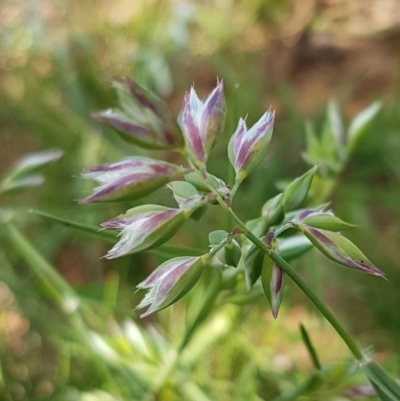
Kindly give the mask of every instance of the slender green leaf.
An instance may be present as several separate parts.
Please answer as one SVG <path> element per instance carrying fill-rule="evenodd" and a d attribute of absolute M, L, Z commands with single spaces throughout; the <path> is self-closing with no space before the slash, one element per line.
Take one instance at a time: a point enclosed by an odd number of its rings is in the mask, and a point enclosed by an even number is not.
<path fill-rule="evenodd" d="M 0 184 L 0 193 L 5 193 L 14 192 L 22 190 L 28 189 L 39 186 L 43 184 L 45 179 L 41 174 L 35 174 L 27 176 L 21 178 L 14 179 L 10 180 L 6 180 Z"/>
<path fill-rule="evenodd" d="M 330 128 L 336 140 L 337 144 L 341 144 L 343 140 L 343 130 L 344 132 L 342 120 L 339 108 L 337 102 L 333 100 L 330 100 L 328 104 L 327 112 Z"/>
<path fill-rule="evenodd" d="M 337 144 L 337 139 L 335 135 L 332 130 L 331 124 L 327 121 L 326 121 L 323 127 L 320 142 L 323 153 L 330 156 L 329 158 L 333 158 L 336 152 Z"/>
<path fill-rule="evenodd" d="M 37 210 L 32 210 L 31 212 L 45 219 L 62 224 L 67 227 L 71 227 L 79 232 L 92 238 L 114 244 L 117 240 L 117 235 L 115 232 L 107 231 L 102 231 L 97 227 L 61 217 Z M 155 249 L 149 250 L 149 252 L 156 253 L 165 256 L 186 256 L 191 255 L 198 256 L 204 254 L 203 250 L 192 248 L 184 248 L 172 245 L 166 245 L 164 244 Z"/>
<path fill-rule="evenodd" d="M 321 365 L 318 356 L 314 347 L 306 330 L 302 323 L 301 325 L 300 323 L 300 330 L 302 339 L 307 349 L 310 356 L 310 358 L 316 370 L 320 370 L 321 369 Z"/>
<path fill-rule="evenodd" d="M 63 307 L 66 307 L 66 301 L 71 300 L 76 298 L 74 291 L 56 271 L 40 254 L 18 230 L 12 223 L 6 223 L 5 228 L 6 234 L 8 239 L 13 246 L 17 254 L 25 261 L 32 271 L 40 280 L 46 295 Z"/>
<path fill-rule="evenodd" d="M 101 231 L 98 227 L 86 224 L 76 221 L 54 215 L 44 212 L 36 210 L 31 210 L 31 212 L 47 220 L 59 223 L 67 227 L 70 227 L 92 238 L 100 240 L 111 243 L 115 243 L 117 240 L 117 235 L 115 232 L 107 231 Z"/>
<path fill-rule="evenodd" d="M 306 138 L 307 142 L 307 156 L 313 159 L 317 158 L 320 154 L 320 152 L 321 146 L 318 140 L 314 129 L 311 123 L 307 122 L 305 125 Z"/>
<path fill-rule="evenodd" d="M 284 208 L 285 212 L 292 210 L 299 206 L 303 202 L 307 195 L 312 181 L 315 174 L 317 170 L 317 166 L 315 166 L 301 176 L 293 180 L 286 188 L 283 193 L 284 195 Z"/>
<path fill-rule="evenodd" d="M 347 148 L 349 153 L 353 151 L 357 144 L 357 143 L 365 133 L 373 120 L 381 109 L 383 104 L 377 100 L 368 107 L 355 116 L 350 125 L 348 131 Z"/>
<path fill-rule="evenodd" d="M 318 213 L 311 214 L 303 219 L 302 223 L 312 227 L 330 231 L 334 231 L 334 232 L 356 227 L 355 225 L 345 222 L 332 214 L 328 212 L 324 212 Z"/>
<path fill-rule="evenodd" d="M 14 179 L 17 177 L 21 177 L 31 173 L 35 172 L 44 166 L 49 163 L 57 160 L 62 157 L 63 153 L 60 149 L 51 149 L 43 151 L 32 153 L 27 154 L 18 159 L 12 169 L 8 174 L 6 178 L 10 179 Z"/>

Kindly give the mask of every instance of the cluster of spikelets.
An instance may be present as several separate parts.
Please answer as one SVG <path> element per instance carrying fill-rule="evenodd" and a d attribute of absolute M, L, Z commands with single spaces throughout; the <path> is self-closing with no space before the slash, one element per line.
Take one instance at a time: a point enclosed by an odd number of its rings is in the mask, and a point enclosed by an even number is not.
<path fill-rule="evenodd" d="M 223 129 L 227 110 L 222 79 L 204 101 L 200 100 L 193 88 L 185 95 L 182 109 L 176 123 L 172 117 L 166 105 L 158 98 L 127 78 L 123 83 L 115 83 L 121 109 L 101 111 L 95 114 L 97 118 L 114 127 L 124 140 L 147 149 L 160 149 L 180 152 L 189 164 L 184 167 L 163 161 L 144 157 L 135 157 L 85 170 L 82 176 L 98 183 L 92 194 L 80 203 L 117 201 L 141 198 L 166 185 L 172 191 L 178 207 L 170 208 L 158 205 L 144 205 L 133 208 L 121 215 L 102 224 L 102 228 L 119 230 L 119 240 L 105 256 L 110 259 L 155 248 L 170 239 L 188 218 L 200 219 L 209 203 L 224 202 L 229 209 L 231 200 L 242 182 L 263 159 L 271 140 L 275 114 L 270 109 L 249 129 L 242 118 L 228 143 L 228 158 L 235 171 L 235 181 L 231 187 L 219 178 L 207 173 L 207 160 L 216 140 Z M 260 277 L 274 316 L 278 316 L 284 272 L 270 258 L 245 237 L 240 244 L 234 238 L 243 233 L 240 229 L 230 233 L 218 230 L 210 234 L 211 250 L 203 255 L 179 257 L 166 261 L 137 287 L 149 290 L 138 307 L 149 307 L 142 317 L 167 307 L 185 295 L 197 282 L 205 266 L 215 264 L 224 268 L 233 267 L 245 270 L 246 283 L 250 286 Z M 325 205 L 312 209 L 296 210 L 305 198 L 316 170 L 313 168 L 287 186 L 284 192 L 266 202 L 259 218 L 247 225 L 251 232 L 263 241 L 268 249 L 279 252 L 278 235 L 290 227 L 303 234 L 317 248 L 328 257 L 342 264 L 379 276 L 384 276 L 365 256 L 357 247 L 338 232 L 351 226 L 325 210 Z"/>

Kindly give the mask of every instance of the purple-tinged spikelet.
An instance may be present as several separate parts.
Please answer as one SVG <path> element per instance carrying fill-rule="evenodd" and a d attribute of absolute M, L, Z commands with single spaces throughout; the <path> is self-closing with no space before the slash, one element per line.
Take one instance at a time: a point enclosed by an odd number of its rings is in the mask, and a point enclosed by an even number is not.
<path fill-rule="evenodd" d="M 191 88 L 190 92 L 185 94 L 183 106 L 178 119 L 178 122 L 182 130 L 185 143 L 186 152 L 193 163 L 200 168 L 204 168 L 210 151 L 214 144 L 217 136 L 222 130 L 224 126 L 226 111 L 226 104 L 224 94 L 224 84 L 222 79 L 204 102 L 199 99 L 193 87 Z"/>
<path fill-rule="evenodd" d="M 264 156 L 267 150 L 271 140 L 273 129 L 275 113 L 269 109 L 252 128 L 248 129 L 244 120 L 240 118 L 238 126 L 229 143 L 228 148 L 228 153 L 229 159 L 236 172 L 236 180 L 240 182 L 258 165 Z"/>

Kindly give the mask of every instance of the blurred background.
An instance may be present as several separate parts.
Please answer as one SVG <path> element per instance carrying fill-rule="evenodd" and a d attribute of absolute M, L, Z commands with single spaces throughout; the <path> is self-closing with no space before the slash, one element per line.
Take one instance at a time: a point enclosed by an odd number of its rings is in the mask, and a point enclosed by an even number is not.
<path fill-rule="evenodd" d="M 189 296 L 172 308 L 142 321 L 134 309 L 143 294 L 135 294 L 135 286 L 164 259 L 165 255 L 146 253 L 114 261 L 100 259 L 111 245 L 28 213 L 32 208 L 95 226 L 142 201 L 120 204 L 78 205 L 76 201 L 90 194 L 92 186 L 78 177 L 84 168 L 134 155 L 150 155 L 181 163 L 175 154 L 146 152 L 123 142 L 112 130 L 91 118 L 92 113 L 118 104 L 112 82 L 128 76 L 165 98 L 176 117 L 180 113 L 184 92 L 194 84 L 199 96 L 205 96 L 215 87 L 217 77 L 224 79 L 229 110 L 224 135 L 212 153 L 209 171 L 229 181 L 233 176 L 228 163 L 221 162 L 226 156 L 226 146 L 240 116 L 253 124 L 270 105 L 278 115 L 272 145 L 261 167 L 244 182 L 233 205 L 244 220 L 257 217 L 264 202 L 278 192 L 279 183 L 306 172 L 306 124 L 311 123 L 317 133 L 323 129 L 328 102 L 334 98 L 341 112 L 344 126 L 374 101 L 382 100 L 382 107 L 347 160 L 331 177 L 323 201 L 332 201 L 332 208 L 342 219 L 360 226 L 347 234 L 386 275 L 388 282 L 337 265 L 311 251 L 292 264 L 365 347 L 373 345 L 379 361 L 395 376 L 400 377 L 400 4 L 399 0 L 212 0 L 206 1 L 162 0 L 77 0 L 0 0 L 0 171 L 3 175 L 26 153 L 55 148 L 63 150 L 63 157 L 45 169 L 46 182 L 40 187 L 1 196 L 0 209 L 8 213 L 34 249 L 55 268 L 70 292 L 87 307 L 83 321 L 55 304 L 37 273 L 9 240 L 4 230 L 0 232 L 0 350 L 1 356 L 0 399 L 9 400 L 270 400 L 302 381 L 312 369 L 297 326 L 302 321 L 309 330 L 324 363 L 334 367 L 327 385 L 309 399 L 328 400 L 346 390 L 331 383 L 348 383 L 348 353 L 330 327 L 322 321 L 302 294 L 287 279 L 283 306 L 278 321 L 272 320 L 267 302 L 255 293 L 248 297 L 245 290 L 228 302 L 223 302 L 205 322 L 203 337 L 195 338 L 175 373 L 152 387 L 147 381 L 158 380 L 175 351 L 186 325 L 207 291 L 207 276 Z M 230 228 L 228 221 L 212 208 L 200 223 L 189 221 L 171 242 L 177 245 L 207 249 L 208 231 Z M 146 203 L 173 204 L 170 194 L 162 190 L 146 198 Z M 91 348 L 81 336 L 92 335 Z M 356 375 L 354 384 L 366 381 Z"/>

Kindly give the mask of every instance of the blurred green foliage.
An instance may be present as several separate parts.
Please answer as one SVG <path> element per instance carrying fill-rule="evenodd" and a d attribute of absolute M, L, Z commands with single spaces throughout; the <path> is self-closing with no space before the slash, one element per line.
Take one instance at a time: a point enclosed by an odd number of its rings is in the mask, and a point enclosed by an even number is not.
<path fill-rule="evenodd" d="M 208 292 L 212 290 L 206 275 L 190 296 L 155 318 L 139 322 L 133 309 L 139 298 L 132 288 L 167 256 L 150 252 L 111 262 L 99 259 L 106 251 L 105 243 L 27 213 L 32 207 L 93 226 L 125 210 L 116 206 L 78 206 L 75 201 L 89 192 L 89 187 L 78 176 L 83 168 L 146 152 L 124 144 L 111 130 L 95 121 L 90 114 L 117 102 L 110 81 L 128 74 L 143 85 L 168 98 L 171 107 L 178 115 L 183 92 L 194 82 L 200 95 L 215 86 L 215 75 L 225 79 L 228 103 L 231 107 L 223 139 L 213 151 L 209 171 L 229 180 L 234 172 L 222 169 L 219 160 L 226 157 L 226 145 L 240 117 L 249 111 L 248 122 L 251 126 L 271 103 L 277 108 L 277 122 L 271 149 L 262 167 L 246 180 L 234 203 L 244 220 L 256 217 L 266 199 L 278 193 L 277 178 L 294 178 L 307 169 L 300 155 L 306 151 L 308 127 L 301 113 L 301 105 L 289 83 L 282 82 L 265 63 L 265 56 L 283 32 L 281 28 L 293 7 L 293 1 L 122 1 L 2 1 L 0 37 L 0 167 L 3 174 L 18 157 L 28 152 L 53 148 L 62 149 L 64 157 L 45 169 L 46 183 L 37 189 L 3 195 L 0 202 L 3 217 L 13 215 L 13 242 L 2 224 L 0 232 L 0 306 L 1 365 L 0 396 L 6 400 L 238 400 L 286 400 L 306 383 L 313 368 L 297 326 L 303 322 L 323 363 L 322 385 L 301 399 L 330 400 L 364 379 L 346 359 L 345 351 L 333 332 L 315 317 L 291 283 L 286 284 L 283 312 L 278 321 L 272 321 L 260 287 L 248 294 L 244 287 L 228 300 L 218 299 L 214 314 L 205 321 L 178 361 L 177 351 L 186 329 L 193 323 Z M 400 301 L 399 284 L 400 197 L 400 86 L 397 80 L 395 93 L 386 96 L 382 109 L 365 131 L 353 153 L 346 159 L 314 194 L 334 202 L 335 213 L 345 220 L 362 227 L 348 234 L 386 274 L 388 282 L 377 282 L 371 277 L 347 271 L 345 281 L 342 268 L 311 252 L 295 262 L 295 266 L 365 344 L 376 344 L 377 355 L 395 376 L 400 377 Z M 200 229 L 192 221 L 178 233 L 174 245 L 207 248 L 207 233 L 217 226 L 230 231 L 230 222 L 211 208 Z M 325 105 L 320 105 L 309 119 L 318 138 L 324 138 L 326 114 Z M 172 202 L 165 190 L 148 197 L 167 205 Z M 321 165 L 345 160 L 338 155 L 322 155 Z M 33 267 L 43 264 L 51 276 L 40 277 Z M 56 294 L 49 292 L 46 282 L 61 286 Z M 346 93 L 338 91 L 337 98 L 346 105 Z M 298 29 L 308 30 L 310 20 Z"/>

